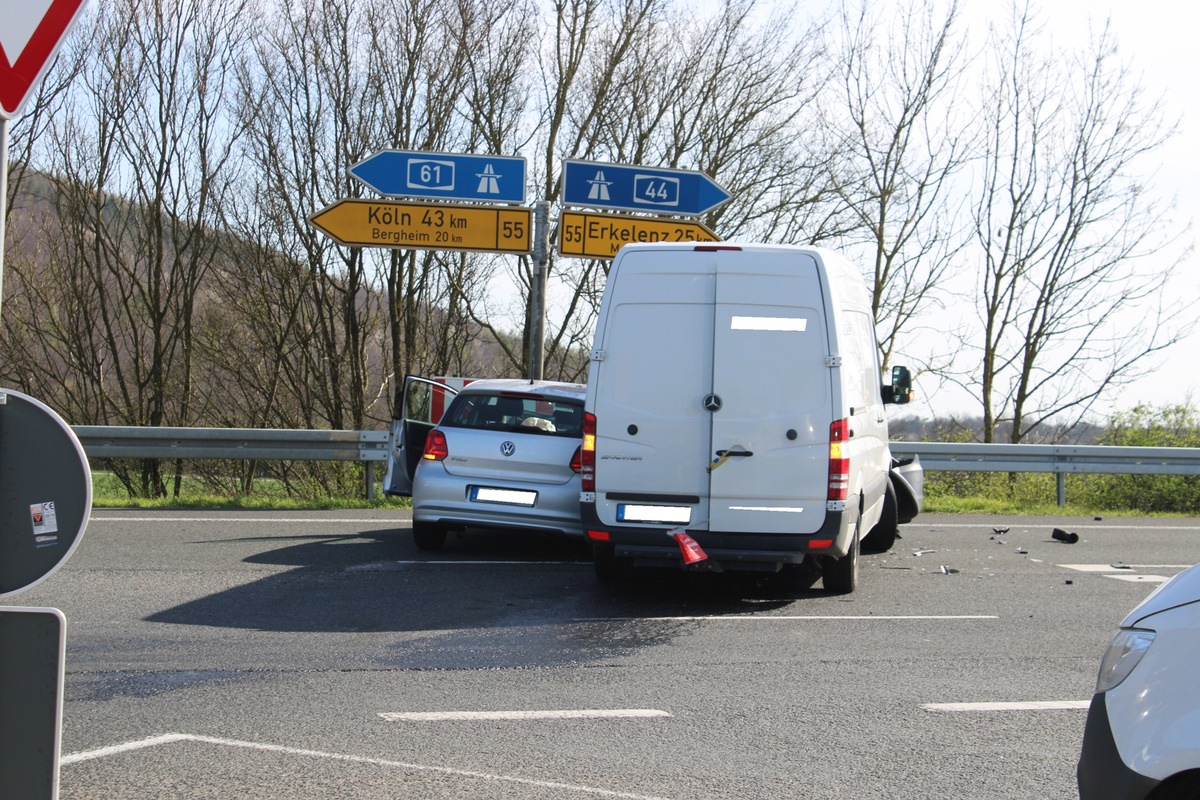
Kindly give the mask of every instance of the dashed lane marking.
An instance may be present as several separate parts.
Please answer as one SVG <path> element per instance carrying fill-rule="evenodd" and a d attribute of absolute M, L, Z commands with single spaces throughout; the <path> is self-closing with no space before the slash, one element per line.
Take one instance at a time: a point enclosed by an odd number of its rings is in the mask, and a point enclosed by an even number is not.
<path fill-rule="evenodd" d="M 388 721 L 436 722 L 449 721 L 525 721 L 532 720 L 653 718 L 672 717 L 668 712 L 655 709 L 613 709 L 609 710 L 594 709 L 588 710 L 467 711 L 431 712 L 383 712 L 378 715 Z"/>
<path fill-rule="evenodd" d="M 922 704 L 922 709 L 938 712 L 1044 711 L 1089 709 L 1091 701 L 1032 701 L 1010 702 L 972 702 L 938 703 Z"/>

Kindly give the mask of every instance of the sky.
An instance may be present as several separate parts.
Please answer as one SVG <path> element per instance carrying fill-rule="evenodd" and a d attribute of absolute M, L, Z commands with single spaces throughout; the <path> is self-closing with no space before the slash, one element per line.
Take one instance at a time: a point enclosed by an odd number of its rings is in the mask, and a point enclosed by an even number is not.
<path fill-rule="evenodd" d="M 1037 3 L 1046 33 L 1065 48 L 1087 44 L 1089 30 L 1099 30 L 1109 18 L 1118 43 L 1119 55 L 1141 78 L 1142 87 L 1153 97 L 1162 95 L 1168 118 L 1179 119 L 1178 134 L 1144 165 L 1154 171 L 1150 185 L 1166 199 L 1175 198 L 1175 216 L 1180 226 L 1190 224 L 1192 229 L 1184 234 L 1183 242 L 1200 242 L 1200 48 L 1195 43 L 1200 30 L 1200 4 L 1178 0 L 1041 0 Z M 1200 329 L 1189 338 L 1167 350 L 1153 374 L 1119 390 L 1111 404 L 1093 409 L 1095 414 L 1105 419 L 1111 411 L 1143 404 L 1158 406 L 1188 402 L 1200 406 Z M 934 386 L 910 408 L 921 415 L 940 415 L 978 409 L 978 403 L 949 388 Z M 989 14 L 1006 14 L 1008 3 L 983 3 L 978 0 L 965 0 L 966 20 L 972 41 L 984 37 Z M 1200 251 L 1187 255 L 1177 280 L 1177 291 L 1200 298 Z M 1193 314 L 1200 316 L 1200 306 Z"/>

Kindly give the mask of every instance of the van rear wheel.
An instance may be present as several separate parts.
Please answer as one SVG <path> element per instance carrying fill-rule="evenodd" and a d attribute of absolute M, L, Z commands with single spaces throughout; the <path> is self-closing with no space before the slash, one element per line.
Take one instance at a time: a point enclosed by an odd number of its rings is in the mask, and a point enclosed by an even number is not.
<path fill-rule="evenodd" d="M 898 510 L 896 496 L 893 484 L 890 477 L 887 482 L 881 517 L 877 524 L 873 527 L 862 542 L 861 550 L 865 553 L 874 554 L 887 552 L 893 547 L 898 535 Z"/>
<path fill-rule="evenodd" d="M 616 557 L 614 547 L 610 544 L 594 544 L 593 549 L 593 563 L 596 575 L 601 581 L 610 583 L 624 580 L 630 577 L 633 569 L 632 560 L 628 558 Z"/>
<path fill-rule="evenodd" d="M 851 543 L 849 551 L 846 556 L 839 558 L 826 558 L 822 565 L 822 578 L 824 587 L 827 591 L 838 594 L 848 594 L 853 592 L 857 586 L 858 576 L 858 565 L 860 548 L 859 533 L 859 526 L 856 522 L 855 530 Z"/>

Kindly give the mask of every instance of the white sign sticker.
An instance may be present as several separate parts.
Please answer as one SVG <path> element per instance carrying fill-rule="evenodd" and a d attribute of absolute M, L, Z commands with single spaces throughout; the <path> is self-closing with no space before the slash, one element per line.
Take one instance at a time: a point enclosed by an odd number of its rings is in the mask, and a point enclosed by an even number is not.
<path fill-rule="evenodd" d="M 38 546 L 43 546 L 57 542 L 57 536 L 50 537 L 54 541 L 44 541 L 43 537 L 47 537 L 50 533 L 55 535 L 58 531 L 57 519 L 54 500 L 47 502 L 32 504 L 30 510 L 34 536 L 37 537 Z"/>

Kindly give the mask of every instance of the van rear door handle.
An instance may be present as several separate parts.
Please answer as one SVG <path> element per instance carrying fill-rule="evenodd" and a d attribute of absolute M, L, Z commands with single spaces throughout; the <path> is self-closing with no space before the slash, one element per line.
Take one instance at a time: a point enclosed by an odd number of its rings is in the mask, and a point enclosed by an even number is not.
<path fill-rule="evenodd" d="M 715 454 L 719 457 L 748 457 L 753 455 L 753 451 L 741 450 L 718 450 Z"/>

